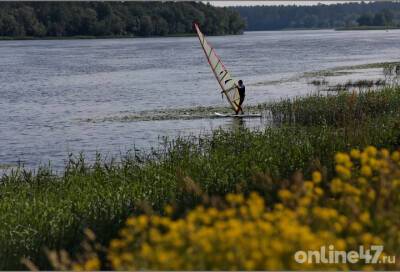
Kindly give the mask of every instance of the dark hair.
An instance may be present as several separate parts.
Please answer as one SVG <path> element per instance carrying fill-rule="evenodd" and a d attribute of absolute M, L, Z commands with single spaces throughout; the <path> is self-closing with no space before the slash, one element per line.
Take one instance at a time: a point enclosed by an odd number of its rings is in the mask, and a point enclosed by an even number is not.
<path fill-rule="evenodd" d="M 240 80 L 238 82 L 240 85 L 244 83 L 242 82 L 244 81 Z"/>

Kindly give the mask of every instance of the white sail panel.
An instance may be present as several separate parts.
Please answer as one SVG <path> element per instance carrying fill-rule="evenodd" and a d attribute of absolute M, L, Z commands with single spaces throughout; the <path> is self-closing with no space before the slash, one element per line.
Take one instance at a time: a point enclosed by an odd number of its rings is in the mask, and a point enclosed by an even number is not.
<path fill-rule="evenodd" d="M 199 39 L 201 45 L 203 49 L 210 66 L 223 92 L 226 96 L 230 104 L 234 111 L 238 111 L 238 105 L 240 98 L 239 93 L 237 87 L 237 81 L 232 77 L 223 64 L 218 56 L 215 51 L 207 41 L 204 35 L 200 30 L 197 24 L 195 24 L 195 28 L 197 32 Z"/>

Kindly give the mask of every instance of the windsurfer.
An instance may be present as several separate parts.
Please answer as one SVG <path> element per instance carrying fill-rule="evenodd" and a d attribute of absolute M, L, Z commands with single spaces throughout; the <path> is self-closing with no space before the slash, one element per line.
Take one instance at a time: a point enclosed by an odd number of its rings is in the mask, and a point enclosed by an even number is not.
<path fill-rule="evenodd" d="M 239 80 L 238 83 L 237 87 L 239 94 L 240 97 L 239 104 L 236 104 L 238 108 L 236 111 L 236 113 L 237 115 L 240 111 L 243 115 L 244 113 L 242 107 L 243 102 L 245 98 L 245 85 L 244 85 L 242 80 Z"/>

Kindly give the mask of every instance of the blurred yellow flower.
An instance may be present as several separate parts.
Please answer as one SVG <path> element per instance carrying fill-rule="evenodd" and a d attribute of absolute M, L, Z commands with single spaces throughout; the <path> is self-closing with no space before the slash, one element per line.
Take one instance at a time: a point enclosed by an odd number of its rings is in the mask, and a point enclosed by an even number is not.
<path fill-rule="evenodd" d="M 336 163 L 341 164 L 343 164 L 351 160 L 350 159 L 350 158 L 348 154 L 339 152 L 335 155 L 335 159 Z"/>
<path fill-rule="evenodd" d="M 350 153 L 351 157 L 355 159 L 359 159 L 361 154 L 361 152 L 357 149 L 352 149 Z"/>
<path fill-rule="evenodd" d="M 365 149 L 366 153 L 370 156 L 374 156 L 372 157 L 376 156 L 377 152 L 377 149 L 373 146 L 369 146 Z"/>
<path fill-rule="evenodd" d="M 287 200 L 291 198 L 292 194 L 289 190 L 283 189 L 285 190 L 280 190 L 278 193 L 279 197 L 283 200 Z"/>
<path fill-rule="evenodd" d="M 322 179 L 322 176 L 320 172 L 318 171 L 314 171 L 312 174 L 312 179 L 314 183 L 320 183 Z"/>
<path fill-rule="evenodd" d="M 349 169 L 342 165 L 336 165 L 335 169 L 338 174 L 343 178 L 345 179 L 349 179 L 351 177 L 351 173 Z"/>
<path fill-rule="evenodd" d="M 368 177 L 372 176 L 372 171 L 370 167 L 365 165 L 363 166 L 362 166 L 361 170 L 361 174 L 366 177 Z"/>
<path fill-rule="evenodd" d="M 100 262 L 98 258 L 96 257 L 95 257 L 86 261 L 86 262 L 83 267 L 85 271 L 96 271 L 100 270 Z"/>
<path fill-rule="evenodd" d="M 400 152 L 398 151 L 394 151 L 391 156 L 391 159 L 396 162 L 398 162 L 400 159 Z"/>

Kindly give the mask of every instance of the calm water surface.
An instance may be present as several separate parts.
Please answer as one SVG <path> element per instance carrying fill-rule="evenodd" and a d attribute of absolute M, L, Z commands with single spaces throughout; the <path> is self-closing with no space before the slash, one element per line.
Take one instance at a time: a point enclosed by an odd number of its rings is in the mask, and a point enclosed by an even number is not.
<path fill-rule="evenodd" d="M 122 122 L 110 121 L 93 123 L 81 121 L 90 118 L 97 119 L 150 110 L 188 108 L 200 106 L 222 106 L 227 104 L 221 98 L 217 84 L 205 60 L 196 37 L 185 38 L 110 39 L 102 40 L 0 41 L 0 165 L 22 163 L 32 168 L 50 161 L 55 168 L 62 168 L 69 152 L 77 153 L 83 152 L 90 158 L 98 151 L 109 156 L 118 155 L 134 148 L 145 149 L 158 144 L 160 136 L 175 137 L 179 135 L 206 133 L 217 127 L 231 128 L 238 125 L 232 119 L 206 119 Z M 301 76 L 304 72 L 321 70 L 340 66 L 397 60 L 399 56 L 400 31 L 344 31 L 322 30 L 311 31 L 248 32 L 241 36 L 210 37 L 209 40 L 233 75 L 244 80 L 247 87 L 246 103 L 253 104 L 306 93 L 309 89 L 295 81 L 285 81 L 285 79 Z M 246 126 L 259 126 L 261 120 L 245 121 Z"/>

